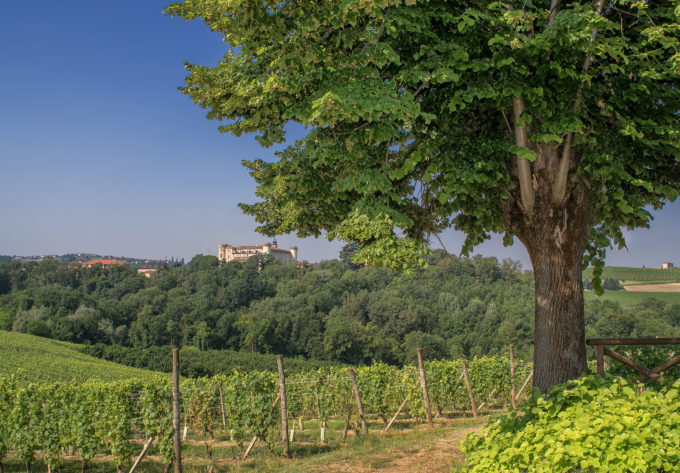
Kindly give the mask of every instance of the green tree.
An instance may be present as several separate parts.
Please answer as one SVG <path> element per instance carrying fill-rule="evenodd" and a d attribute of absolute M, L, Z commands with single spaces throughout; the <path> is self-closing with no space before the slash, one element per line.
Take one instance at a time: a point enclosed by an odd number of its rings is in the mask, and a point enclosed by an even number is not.
<path fill-rule="evenodd" d="M 339 253 L 339 260 L 349 265 L 352 269 L 356 269 L 364 265 L 353 262 L 354 257 L 360 249 L 359 245 L 351 243 L 346 243 L 343 247 Z"/>
<path fill-rule="evenodd" d="M 504 233 L 507 244 L 516 236 L 528 250 L 535 276 L 535 384 L 542 390 L 582 374 L 586 369 L 581 269 L 584 259 L 600 269 L 607 247 L 624 244 L 621 227 L 649 226 L 648 205 L 655 209 L 676 198 L 680 175 L 676 159 L 680 156 L 678 75 L 680 71 L 679 8 L 675 0 L 653 1 L 601 0 L 576 3 L 559 0 L 510 1 L 392 0 L 237 1 L 193 0 L 173 4 L 165 11 L 188 20 L 200 18 L 213 30 L 222 33 L 230 48 L 215 68 L 188 64 L 185 92 L 214 119 L 230 121 L 219 130 L 236 134 L 259 132 L 258 139 L 266 147 L 285 140 L 284 126 L 293 121 L 308 126 L 308 135 L 279 153 L 277 162 L 246 161 L 258 185 L 256 194 L 263 201 L 241 207 L 261 224 L 258 230 L 267 235 L 294 232 L 303 237 L 328 232 L 329 237 L 361 244 L 358 259 L 409 269 L 417 255 L 426 253 L 428 235 L 452 226 L 467 233 L 465 253 L 494 233 Z"/>

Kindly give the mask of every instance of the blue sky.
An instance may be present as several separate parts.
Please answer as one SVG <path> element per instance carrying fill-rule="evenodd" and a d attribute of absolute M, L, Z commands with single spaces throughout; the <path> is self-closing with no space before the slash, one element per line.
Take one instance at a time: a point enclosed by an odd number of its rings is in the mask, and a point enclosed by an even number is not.
<path fill-rule="evenodd" d="M 240 164 L 242 159 L 271 159 L 274 150 L 261 148 L 250 135 L 239 138 L 217 132 L 217 123 L 205 119 L 205 112 L 177 91 L 186 74 L 182 61 L 213 66 L 223 55 L 226 47 L 218 34 L 212 33 L 200 22 L 186 22 L 164 16 L 161 12 L 168 2 L 152 0 L 78 1 L 59 2 L 38 0 L 30 2 L 6 2 L 0 21 L 0 254 L 23 255 L 84 252 L 148 258 L 191 257 L 197 253 L 216 254 L 218 243 L 249 244 L 265 242 L 266 238 L 254 232 L 255 222 L 236 207 L 237 202 L 254 202 L 254 184 Z M 680 262 L 677 240 L 680 229 L 680 205 L 674 203 L 658 214 L 651 230 L 638 230 L 628 234 L 629 251 L 610 253 L 608 265 L 659 266 L 662 261 Z M 279 246 L 298 245 L 301 258 L 313 262 L 336 257 L 341 243 L 281 236 Z M 528 254 L 520 244 L 504 249 L 497 237 L 476 250 L 483 255 L 517 259 L 529 268 Z M 464 236 L 451 230 L 440 236 L 451 253 L 459 253 Z"/>

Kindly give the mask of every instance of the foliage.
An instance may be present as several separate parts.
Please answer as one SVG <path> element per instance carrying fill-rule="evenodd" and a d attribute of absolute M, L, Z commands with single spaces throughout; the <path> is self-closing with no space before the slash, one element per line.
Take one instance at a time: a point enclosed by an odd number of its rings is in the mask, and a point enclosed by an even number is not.
<path fill-rule="evenodd" d="M 586 335 L 591 338 L 604 338 L 673 337 L 680 337 L 680 306 L 676 304 L 666 304 L 658 300 L 650 298 L 645 298 L 632 307 L 626 307 L 606 299 L 602 301 L 591 301 L 586 304 Z"/>
<path fill-rule="evenodd" d="M 284 354 L 288 372 L 306 371 L 345 363 L 359 365 L 379 361 L 397 366 L 415 362 L 415 347 L 421 347 L 427 359 L 474 357 L 507 353 L 508 346 L 514 343 L 518 357 L 531 359 L 534 298 L 530 272 L 520 273 L 518 263 L 480 257 L 457 257 L 438 250 L 428 257 L 428 268 L 405 274 L 383 268 L 365 267 L 354 269 L 336 260 L 300 269 L 272 263 L 259 272 L 247 263 L 214 264 L 214 258 L 199 256 L 195 265 L 162 268 L 155 279 L 139 281 L 136 274 L 119 269 L 95 272 L 46 262 L 21 266 L 13 262 L 0 264 L 0 272 L 6 271 L 13 285 L 9 294 L 0 295 L 0 320 L 9 327 L 32 311 L 54 339 L 82 340 L 86 346 L 55 342 L 19 333 L 0 332 L 1 373 L 11 374 L 24 366 L 23 377 L 38 380 L 85 379 L 91 375 L 113 379 L 145 376 L 144 372 L 104 366 L 74 350 L 125 365 L 165 372 L 171 371 L 170 346 L 182 345 L 182 376 L 193 377 L 212 376 L 234 370 L 276 370 L 275 353 Z M 647 300 L 645 293 L 607 292 L 600 301 L 586 303 L 587 336 L 657 336 L 678 333 L 680 306 Z M 206 350 L 199 350 L 196 336 L 200 327 L 207 327 Z M 632 301 L 618 305 L 605 302 L 612 294 Z M 73 367 L 59 361 L 67 357 L 73 360 Z M 660 300 L 669 294 L 654 294 Z"/>
<path fill-rule="evenodd" d="M 605 381 L 597 376 L 588 376 L 552 389 L 547 396 L 536 396 L 518 412 L 514 412 L 493 422 L 479 434 L 469 434 L 462 446 L 467 458 L 467 472 L 503 471 L 508 472 L 534 472 L 606 471 L 615 473 L 640 472 L 676 472 L 680 456 L 680 413 L 679 381 L 661 391 L 640 391 L 636 386 L 620 378 Z"/>
<path fill-rule="evenodd" d="M 10 293 L 0 296 L 0 311 L 6 314 L 6 324 L 18 331 L 27 330 L 35 320 L 35 329 L 53 338 L 92 345 L 84 350 L 87 354 L 128 365 L 161 371 L 171 370 L 166 346 L 181 346 L 183 353 L 182 375 L 193 377 L 210 376 L 237 368 L 249 370 L 275 368 L 273 357 L 259 354 L 280 353 L 288 358 L 290 370 L 318 368 L 340 362 L 356 364 L 370 363 L 373 358 L 393 365 L 412 360 L 414 346 L 419 343 L 429 357 L 468 356 L 499 353 L 513 342 L 522 356 L 529 357 L 532 301 L 530 278 L 519 273 L 517 265 L 500 264 L 493 258 L 459 258 L 437 250 L 428 258 L 429 268 L 406 274 L 370 267 L 353 268 L 336 260 L 302 268 L 287 267 L 275 262 L 258 271 L 255 262 L 218 263 L 215 258 L 199 255 L 187 266 L 163 267 L 151 281 L 123 268 L 94 271 L 73 266 L 53 265 L 48 261 L 22 266 L 15 262 L 0 264 L 0 272 L 6 272 L 12 284 Z M 295 357 L 318 360 L 311 364 Z"/>
<path fill-rule="evenodd" d="M 221 373 L 228 373 L 236 369 L 247 371 L 257 370 L 262 371 L 276 371 L 276 355 L 269 355 L 242 351 L 228 350 L 212 350 L 200 351 L 192 347 L 187 347 L 180 350 L 180 356 L 181 360 L 180 371 L 181 376 L 193 378 L 215 376 Z M 99 344 L 77 347 L 82 353 L 116 363 L 161 372 L 172 372 L 170 352 L 172 347 L 164 346 L 144 348 L 124 347 L 116 345 L 108 345 Z M 322 360 L 307 360 L 301 357 L 291 357 L 286 359 L 287 370 L 291 372 L 305 371 L 324 366 L 330 366 L 335 363 Z"/>
<path fill-rule="evenodd" d="M 679 186 L 680 32 L 676 1 L 646 2 L 622 0 L 578 3 L 557 0 L 528 2 L 523 0 L 454 2 L 445 0 L 331 1 L 282 2 L 189 0 L 171 4 L 165 12 L 188 20 L 200 19 L 225 38 L 226 54 L 216 66 L 185 64 L 189 73 L 182 91 L 208 112 L 208 118 L 229 121 L 219 129 L 237 136 L 254 131 L 263 147 L 284 142 L 288 123 L 304 124 L 307 135 L 278 153 L 276 161 L 243 161 L 257 184 L 257 202 L 240 206 L 261 225 L 256 229 L 267 236 L 294 232 L 301 237 L 322 235 L 361 245 L 354 259 L 406 271 L 426 266 L 430 236 L 450 227 L 465 232 L 464 255 L 496 232 L 510 245 L 516 235 L 531 256 L 537 297 L 549 302 L 536 305 L 536 383 L 542 390 L 584 373 L 586 365 L 580 273 L 583 263 L 593 264 L 593 288 L 601 293 L 600 276 L 607 248 L 625 245 L 622 228 L 649 227 L 651 211 L 677 199 Z"/>
<path fill-rule="evenodd" d="M 622 287 L 618 280 L 610 278 L 604 278 L 602 282 L 602 288 L 607 291 L 620 290 L 622 290 Z"/>
<path fill-rule="evenodd" d="M 591 192 L 598 225 L 592 251 L 623 239 L 618 226 L 648 225 L 649 219 L 644 204 L 658 206 L 677 195 L 673 158 L 678 154 L 677 123 L 678 98 L 674 91 L 679 69 L 677 18 L 671 1 L 650 9 L 646 3 L 619 2 L 598 14 L 594 5 L 560 4 L 550 11 L 548 2 L 479 2 L 469 5 L 447 2 L 306 2 L 282 2 L 270 8 L 256 2 L 217 3 L 205 0 L 171 4 L 166 13 L 190 20 L 198 18 L 223 35 L 231 48 L 216 67 L 190 65 L 184 92 L 209 111 L 208 118 L 233 120 L 219 130 L 236 134 L 258 131 L 260 143 L 267 146 L 284 140 L 284 126 L 291 120 L 311 127 L 307 137 L 281 152 L 277 163 L 247 162 L 258 184 L 258 194 L 265 202 L 243 207 L 263 224 L 260 230 L 268 234 L 296 231 L 301 235 L 317 234 L 324 229 L 341 238 L 362 243 L 361 257 L 404 267 L 429 233 L 453 225 L 469 234 L 467 248 L 485 239 L 488 231 L 502 231 L 503 201 L 518 199 L 519 178 L 507 164 L 515 154 L 522 161 L 546 160 L 547 166 L 558 166 L 544 156 L 548 149 L 574 148 L 573 172 L 590 180 L 579 192 Z M 515 128 L 531 128 L 526 143 L 516 142 L 502 115 L 513 117 L 513 97 L 527 104 L 524 116 L 515 115 Z M 537 170 L 538 186 L 550 185 Z M 608 199 L 602 199 L 601 188 L 609 188 Z M 398 239 L 395 228 L 406 234 Z"/>
<path fill-rule="evenodd" d="M 109 382 L 91 380 L 84 383 L 28 383 L 12 378 L 0 377 L 0 413 L 6 421 L 0 425 L 0 463 L 9 449 L 17 459 L 30 466 L 37 451 L 52 468 L 58 468 L 70 446 L 85 466 L 98 454 L 109 453 L 117 470 L 125 468 L 139 444 L 134 441 L 151 436 L 156 439 L 154 449 L 167 465 L 173 460 L 171 389 L 168 377 Z M 279 391 L 277 374 L 267 371 L 235 371 L 210 378 L 186 379 L 181 382 L 182 416 L 195 434 L 206 442 L 206 449 L 218 430 L 228 431 L 240 444 L 256 435 L 272 446 L 279 432 L 279 409 L 273 405 Z M 357 429 L 359 424 L 353 404 L 352 386 L 347 368 L 330 367 L 290 374 L 287 378 L 289 415 L 294 419 L 316 419 L 323 425 L 333 418 L 346 419 L 349 414 Z M 410 399 L 405 410 L 412 418 L 425 419 L 425 409 L 417 372 L 414 366 L 399 368 L 380 363 L 356 369 L 357 381 L 366 414 L 387 421 L 406 397 Z M 460 374 L 461 361 L 431 361 L 425 364 L 433 404 L 440 410 L 470 409 L 469 400 L 461 382 L 452 381 Z M 478 399 L 485 398 L 493 391 L 492 404 L 502 404 L 508 397 L 509 373 L 507 360 L 495 357 L 471 360 L 470 373 Z M 226 424 L 222 426 L 222 407 Z"/>
<path fill-rule="evenodd" d="M 6 450 L 12 450 L 18 460 L 29 467 L 34 459 L 36 451 L 40 451 L 45 463 L 53 469 L 57 469 L 63 463 L 65 452 L 72 446 L 83 463 L 83 472 L 96 454 L 110 453 L 115 467 L 120 471 L 130 460 L 137 446 L 132 442 L 134 436 L 153 436 L 157 442 L 157 451 L 167 465 L 173 461 L 170 398 L 170 386 L 167 379 L 157 378 L 147 381 L 121 381 L 113 382 L 89 381 L 83 384 L 57 383 L 27 384 L 18 382 L 13 378 L 0 377 L 0 410 L 3 414 L 3 434 L 0 441 L 0 464 Z"/>

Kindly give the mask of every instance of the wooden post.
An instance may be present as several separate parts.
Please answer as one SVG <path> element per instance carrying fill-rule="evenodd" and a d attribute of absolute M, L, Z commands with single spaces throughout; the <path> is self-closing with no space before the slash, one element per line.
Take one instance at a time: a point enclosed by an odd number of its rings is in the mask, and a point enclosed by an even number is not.
<path fill-rule="evenodd" d="M 387 432 L 397 418 L 403 408 L 409 399 L 409 395 L 408 394 L 400 405 L 398 409 L 384 429 L 385 430 L 382 431 Z"/>
<path fill-rule="evenodd" d="M 246 460 L 248 456 L 258 439 L 258 437 L 254 436 L 251 441 L 242 458 L 242 460 Z M 275 408 L 281 398 L 281 393 L 279 392 L 276 397 L 273 403 L 272 404 L 272 410 Z"/>
<path fill-rule="evenodd" d="M 145 444 L 142 451 L 130 470 L 129 473 L 134 473 L 134 472 L 143 459 L 147 453 L 154 439 L 153 437 L 150 437 Z"/>
<path fill-rule="evenodd" d="M 596 348 L 596 352 L 597 374 L 604 378 L 605 377 L 604 354 L 604 345 L 597 344 L 595 348 Z"/>
<path fill-rule="evenodd" d="M 242 460 L 246 460 L 255 444 L 258 438 L 257 436 L 254 436 L 247 448 L 242 458 Z"/>
<path fill-rule="evenodd" d="M 285 375 L 283 365 L 283 359 L 281 355 L 277 355 L 277 364 L 279 376 L 280 398 L 281 424 L 281 430 L 283 446 L 283 453 L 284 457 L 289 458 L 290 454 L 289 449 L 288 426 L 288 417 L 286 393 L 285 382 Z"/>
<path fill-rule="evenodd" d="M 365 421 L 363 405 L 362 404 L 360 394 L 358 387 L 355 374 L 353 369 L 349 367 L 348 371 L 352 382 L 354 394 L 356 399 L 358 412 L 361 420 L 362 427 L 362 431 L 366 436 L 368 433 L 368 429 L 366 421 Z"/>
<path fill-rule="evenodd" d="M 352 397 L 354 392 L 354 388 L 353 386 L 347 403 L 347 416 L 346 421 L 343 432 L 343 441 L 345 441 L 347 437 L 349 426 L 351 420 L 352 402 Z"/>
<path fill-rule="evenodd" d="M 465 360 L 463 360 L 462 363 L 463 370 L 463 374 L 466 384 L 472 409 L 473 417 L 476 418 L 478 417 L 478 413 L 471 384 L 469 378 L 467 366 Z"/>
<path fill-rule="evenodd" d="M 433 422 L 431 410 L 431 406 L 427 386 L 424 365 L 422 356 L 422 352 L 421 348 L 417 348 L 418 365 L 420 374 L 420 382 L 422 390 L 424 400 L 426 408 L 426 415 L 427 421 L 430 426 L 433 426 Z"/>
<path fill-rule="evenodd" d="M 221 415 L 222 417 L 223 427 L 227 428 L 226 427 L 226 423 L 225 412 L 223 397 L 223 391 L 221 386 L 217 389 L 219 390 L 220 400 Z"/>
<path fill-rule="evenodd" d="M 493 388 L 493 389 L 490 393 L 487 398 L 483 403 L 478 406 L 478 411 L 481 411 L 484 406 L 487 402 L 491 400 L 492 397 L 495 393 L 497 389 L 495 388 Z"/>
<path fill-rule="evenodd" d="M 180 425 L 180 410 L 181 406 L 180 401 L 179 378 L 179 348 L 172 348 L 172 376 L 173 388 L 172 392 L 173 400 L 173 445 L 175 458 L 174 461 L 174 473 L 182 473 L 181 452 Z"/>
<path fill-rule="evenodd" d="M 517 394 L 517 398 L 519 398 L 521 395 L 524 389 L 527 385 L 530 380 L 533 376 L 533 370 L 526 379 Z"/>
<path fill-rule="evenodd" d="M 514 347 L 511 343 L 510 348 L 510 365 L 511 387 L 511 400 L 512 408 L 516 410 L 516 390 L 514 377 L 515 373 L 514 349 Z"/>

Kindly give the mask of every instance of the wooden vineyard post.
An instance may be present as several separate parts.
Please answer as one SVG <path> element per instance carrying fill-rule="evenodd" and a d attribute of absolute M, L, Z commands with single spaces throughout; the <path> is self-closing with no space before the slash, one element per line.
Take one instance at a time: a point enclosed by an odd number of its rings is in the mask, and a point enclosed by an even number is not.
<path fill-rule="evenodd" d="M 486 400 L 479 405 L 477 409 L 479 410 L 477 411 L 481 411 L 484 406 L 488 402 L 490 401 L 492 397 L 495 393 L 497 389 L 498 388 L 493 388 L 491 392 L 489 394 Z"/>
<path fill-rule="evenodd" d="M 221 386 L 217 389 L 219 390 L 220 400 L 220 406 L 222 419 L 223 425 L 226 429 L 226 423 L 225 412 L 223 396 L 223 390 Z"/>
<path fill-rule="evenodd" d="M 142 450 L 142 451 L 137 459 L 134 463 L 129 472 L 130 473 L 134 473 L 138 466 L 144 458 L 146 455 L 154 440 L 154 438 L 153 437 L 149 437 Z"/>
<path fill-rule="evenodd" d="M 409 399 L 409 395 L 407 395 L 398 408 L 396 412 L 390 420 L 389 422 L 384 429 L 383 432 L 387 432 L 392 425 L 395 421 L 408 401 Z"/>
<path fill-rule="evenodd" d="M 356 378 L 353 368 L 349 368 L 348 371 L 352 382 L 354 395 L 357 403 L 357 407 L 358 411 L 361 421 L 362 428 L 362 432 L 366 435 L 368 434 L 368 428 L 365 419 L 364 415 L 364 411 Z"/>
<path fill-rule="evenodd" d="M 347 416 L 343 432 L 343 441 L 345 441 L 347 437 L 349 427 L 351 419 L 352 403 L 352 397 L 354 392 L 354 388 L 353 386 L 348 399 L 347 406 Z"/>
<path fill-rule="evenodd" d="M 597 374 L 604 378 L 605 377 L 604 354 L 604 345 L 596 345 L 596 356 L 597 370 Z"/>
<path fill-rule="evenodd" d="M 245 461 L 249 455 L 252 449 L 256 443 L 258 439 L 258 436 L 254 436 L 248 446 L 243 456 L 242 455 L 242 460 Z M 279 402 L 281 398 L 281 393 L 279 392 L 276 397 L 271 407 L 272 410 L 276 407 Z"/>
<path fill-rule="evenodd" d="M 285 375 L 283 365 L 283 359 L 281 355 L 277 355 L 277 364 L 279 376 L 280 398 L 281 424 L 281 430 L 283 446 L 283 453 L 284 457 L 289 458 L 290 454 L 289 449 L 288 424 L 288 417 L 286 393 L 285 382 Z"/>
<path fill-rule="evenodd" d="M 180 406 L 179 373 L 179 348 L 172 348 L 172 380 L 173 386 L 172 390 L 173 404 L 173 445 L 175 458 L 174 461 L 174 473 L 182 473 L 181 452 L 180 425 Z"/>
<path fill-rule="evenodd" d="M 526 379 L 520 389 L 517 395 L 517 397 L 518 399 L 521 395 L 524 389 L 533 376 L 533 370 Z"/>
<path fill-rule="evenodd" d="M 473 417 L 476 418 L 478 417 L 478 412 L 477 410 L 473 392 L 469 377 L 466 361 L 462 360 L 463 374 L 466 384 L 472 409 Z"/>
<path fill-rule="evenodd" d="M 427 421 L 430 426 L 433 426 L 433 422 L 432 418 L 431 407 L 427 385 L 424 366 L 421 348 L 417 348 L 418 365 L 419 369 L 420 377 L 420 382 L 422 390 L 424 400 L 426 408 L 426 415 Z"/>
<path fill-rule="evenodd" d="M 514 347 L 511 343 L 510 348 L 510 359 L 511 393 L 511 400 L 512 408 L 516 410 L 516 390 L 514 377 L 515 375 L 514 349 Z"/>

